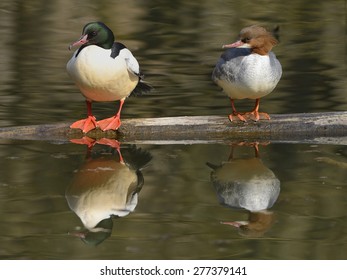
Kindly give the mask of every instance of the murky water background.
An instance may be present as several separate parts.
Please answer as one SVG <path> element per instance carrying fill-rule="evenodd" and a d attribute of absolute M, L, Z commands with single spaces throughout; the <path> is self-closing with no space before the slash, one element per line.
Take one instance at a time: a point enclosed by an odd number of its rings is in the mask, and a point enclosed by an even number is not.
<path fill-rule="evenodd" d="M 259 145 L 260 157 L 256 159 L 253 146 L 235 146 L 233 156 L 229 159 L 232 147 L 223 145 L 139 145 L 137 152 L 131 145 L 121 144 L 121 152 L 130 169 L 120 168 L 118 152 L 108 146 L 96 145 L 90 152 L 82 145 L 52 142 L 0 140 L 0 258 L 5 259 L 347 259 L 347 190 L 346 183 L 347 151 L 345 146 L 271 143 Z M 102 20 L 112 28 L 118 40 L 126 44 L 138 59 L 148 82 L 155 86 L 155 91 L 144 97 L 127 99 L 122 118 L 191 115 L 227 115 L 230 111 L 228 100 L 212 82 L 210 76 L 223 44 L 233 42 L 242 27 L 259 22 L 270 27 L 280 26 L 280 43 L 274 50 L 283 67 L 283 77 L 274 92 L 261 101 L 261 110 L 271 113 L 343 111 L 347 109 L 346 80 L 346 7 L 344 1 L 293 1 L 289 3 L 276 1 L 196 1 L 21 1 L 2 0 L 0 4 L 0 127 L 76 120 L 85 114 L 85 105 L 82 97 L 67 75 L 65 65 L 72 54 L 66 47 L 79 37 L 84 24 L 93 20 Z M 102 192 L 110 192 L 107 182 L 116 182 L 122 188 L 120 201 L 128 201 L 133 211 L 123 217 L 107 219 L 104 234 L 89 235 L 87 244 L 74 234 L 85 232 L 81 218 L 69 207 L 71 190 L 78 189 L 73 195 L 75 202 L 88 193 L 87 184 Z M 268 211 L 253 211 L 231 207 L 229 194 L 237 191 L 236 186 L 249 181 L 267 186 L 275 184 L 274 177 L 280 182 L 279 193 L 271 192 L 271 188 L 250 196 L 259 197 L 269 191 L 273 204 Z M 100 119 L 114 113 L 115 104 L 95 104 L 95 113 Z M 138 179 L 128 188 L 111 175 L 130 173 Z M 243 101 L 236 104 L 240 110 L 251 108 L 254 102 Z M 249 225 L 236 228 L 226 222 L 250 221 Z M 144 153 L 152 155 L 145 167 L 139 164 Z M 233 178 L 234 169 L 248 178 Z M 94 210 L 91 205 L 84 209 Z"/>

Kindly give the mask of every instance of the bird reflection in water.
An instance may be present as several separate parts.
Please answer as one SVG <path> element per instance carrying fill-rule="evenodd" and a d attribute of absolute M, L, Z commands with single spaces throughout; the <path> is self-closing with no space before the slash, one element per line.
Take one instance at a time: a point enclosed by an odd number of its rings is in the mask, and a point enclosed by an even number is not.
<path fill-rule="evenodd" d="M 255 157 L 247 158 L 234 158 L 234 151 L 235 145 L 232 145 L 232 149 L 228 161 L 218 165 L 206 163 L 212 169 L 211 176 L 211 181 L 217 193 L 218 198 L 221 204 L 229 207 L 248 210 L 249 217 L 247 221 L 242 221 L 222 222 L 222 224 L 230 225 L 238 228 L 241 235 L 251 237 L 257 237 L 262 236 L 265 232 L 269 230 L 275 219 L 274 213 L 268 210 L 275 204 L 280 192 L 280 181 L 272 171 L 266 167 L 260 158 L 259 153 L 258 143 L 246 144 L 253 146 L 255 151 Z M 237 145 L 243 145 L 243 143 Z"/>
<path fill-rule="evenodd" d="M 120 145 L 117 140 L 104 138 L 97 141 L 86 137 L 80 140 L 73 140 L 72 142 L 80 144 L 85 144 L 89 147 L 85 161 L 82 165 L 76 172 L 70 185 L 66 191 L 66 198 L 69 206 L 77 215 L 83 223 L 85 230 L 72 232 L 71 234 L 80 238 L 86 243 L 90 245 L 98 245 L 111 235 L 113 226 L 113 219 L 126 216 L 136 208 L 138 201 L 138 195 L 144 183 L 144 179 L 140 170 L 146 166 L 150 161 L 151 157 L 150 153 L 134 146 L 134 145 L 124 148 L 121 153 Z M 95 148 L 95 144 L 102 144 L 103 146 L 99 145 Z"/>

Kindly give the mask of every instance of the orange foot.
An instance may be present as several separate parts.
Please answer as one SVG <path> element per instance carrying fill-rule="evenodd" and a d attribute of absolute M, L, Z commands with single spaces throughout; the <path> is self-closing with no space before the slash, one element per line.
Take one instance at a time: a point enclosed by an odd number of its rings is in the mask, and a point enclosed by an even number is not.
<path fill-rule="evenodd" d="M 70 139 L 70 143 L 71 142 L 75 144 L 87 145 L 90 148 L 94 146 L 96 142 L 96 140 L 86 136 L 83 137 L 79 139 Z"/>
<path fill-rule="evenodd" d="M 267 113 L 263 112 L 254 111 L 250 112 L 244 113 L 244 116 L 248 119 L 255 121 L 257 121 L 261 119 L 268 120 L 270 120 L 270 116 Z"/>
<path fill-rule="evenodd" d="M 120 145 L 119 141 L 118 141 L 115 139 L 102 138 L 98 140 L 97 139 L 96 143 L 104 145 L 107 145 L 111 147 L 116 149 L 120 149 Z"/>
<path fill-rule="evenodd" d="M 246 120 L 242 115 L 242 114 L 237 112 L 233 112 L 233 113 L 228 116 L 228 117 L 231 122 L 240 120 L 241 121 L 246 122 Z"/>
<path fill-rule="evenodd" d="M 119 157 L 119 159 L 120 163 L 124 163 L 124 160 L 121 153 L 120 148 L 120 142 L 115 139 L 102 138 L 98 140 L 97 141 L 98 144 L 107 145 L 117 150 Z"/>
<path fill-rule="evenodd" d="M 120 117 L 119 116 L 115 116 L 113 117 L 98 121 L 97 124 L 100 128 L 100 129 L 104 131 L 109 130 L 117 130 L 121 125 Z"/>
<path fill-rule="evenodd" d="M 92 116 L 89 116 L 85 119 L 79 120 L 75 122 L 71 125 L 70 124 L 70 128 L 73 128 L 80 129 L 85 133 L 89 132 L 91 130 L 95 129 L 97 126 L 96 118 L 95 117 L 91 115 Z"/>

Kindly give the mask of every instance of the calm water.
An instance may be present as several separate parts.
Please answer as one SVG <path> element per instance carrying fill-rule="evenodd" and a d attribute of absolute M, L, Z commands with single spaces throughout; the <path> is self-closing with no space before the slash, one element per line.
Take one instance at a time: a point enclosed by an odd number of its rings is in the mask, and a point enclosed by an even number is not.
<path fill-rule="evenodd" d="M 252 146 L 196 145 L 141 145 L 134 147 L 125 143 L 121 144 L 121 153 L 127 165 L 121 164 L 116 150 L 104 145 L 96 145 L 90 152 L 85 146 L 68 143 L 0 140 L 0 259 L 347 259 L 347 249 L 347 150 L 345 146 L 265 143 L 259 145 L 258 158 Z M 66 47 L 78 38 L 85 23 L 94 20 L 104 21 L 112 28 L 118 40 L 126 44 L 138 59 L 148 82 L 155 86 L 155 92 L 140 98 L 129 98 L 124 106 L 123 118 L 192 115 L 227 115 L 230 111 L 228 100 L 211 81 L 210 76 L 223 44 L 233 42 L 241 28 L 256 22 L 271 27 L 280 26 L 280 43 L 274 50 L 282 64 L 284 74 L 275 91 L 261 101 L 261 109 L 269 113 L 347 111 L 346 46 L 346 17 L 345 1 L 291 1 L 259 1 L 255 4 L 248 1 L 116 1 L 85 1 L 76 5 L 75 1 L 14 1 L 2 0 L 0 4 L 0 127 L 76 120 L 85 114 L 85 105 L 82 97 L 66 74 L 65 65 L 72 54 Z M 115 104 L 95 104 L 95 113 L 100 119 L 114 113 Z M 113 213 L 123 217 L 106 219 L 109 197 L 123 210 Z M 246 101 L 235 104 L 241 110 L 253 107 L 253 102 Z M 269 210 L 257 211 L 256 202 L 267 203 Z M 91 232 L 100 218 L 102 231 Z M 86 230 L 87 219 L 92 226 Z"/>

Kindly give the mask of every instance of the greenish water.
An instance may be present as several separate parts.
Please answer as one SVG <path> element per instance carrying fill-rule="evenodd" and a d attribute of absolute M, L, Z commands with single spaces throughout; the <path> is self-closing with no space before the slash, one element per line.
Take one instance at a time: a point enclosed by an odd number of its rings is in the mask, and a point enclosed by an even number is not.
<path fill-rule="evenodd" d="M 120 166 L 118 153 L 108 146 L 98 145 L 88 152 L 87 147 L 70 143 L 0 140 L 0 259 L 347 259 L 347 192 L 346 181 L 347 151 L 344 145 L 278 144 L 259 145 L 260 157 L 256 158 L 252 146 L 234 146 L 233 159 L 229 159 L 232 147 L 224 145 L 139 145 L 137 153 L 131 145 L 121 144 L 121 152 L 129 169 Z M 280 43 L 274 50 L 283 67 L 283 77 L 274 92 L 261 101 L 261 109 L 271 114 L 306 112 L 346 111 L 346 43 L 343 39 L 346 33 L 345 3 L 341 1 L 316 1 L 314 5 L 309 1 L 259 1 L 255 4 L 249 1 L 85 1 L 76 5 L 75 1 L 5 1 L 0 2 L 0 127 L 75 121 L 86 113 L 84 100 L 66 73 L 65 65 L 72 54 L 66 47 L 78 38 L 85 23 L 92 20 L 102 20 L 112 28 L 118 40 L 126 44 L 138 59 L 147 79 L 156 88 L 150 95 L 126 100 L 122 118 L 178 116 L 183 115 L 226 115 L 230 113 L 229 101 L 211 81 L 210 76 L 223 44 L 234 41 L 241 27 L 260 22 L 270 27 L 280 26 Z M 85 231 L 83 223 L 72 204 L 92 189 L 100 197 L 111 192 L 108 182 L 125 182 L 123 177 L 136 179 L 127 192 L 124 184 L 119 201 L 127 201 L 136 193 L 137 201 L 132 203 L 129 215 L 104 221 L 108 227 L 97 246 L 87 244 L 74 235 Z M 231 176 L 235 170 L 246 176 L 243 183 L 257 175 L 257 182 L 279 182 L 279 193 L 273 195 L 273 205 L 266 211 L 252 211 L 231 207 L 225 194 L 235 191 L 233 182 L 240 182 Z M 95 114 L 101 118 L 114 113 L 115 103 L 95 104 Z M 237 228 L 225 222 L 250 221 L 250 225 Z M 239 110 L 251 108 L 254 102 L 237 102 Z M 98 204 L 91 199 L 87 210 L 93 213 Z"/>
<path fill-rule="evenodd" d="M 103 145 L 94 146 L 91 157 L 87 156 L 87 147 L 70 144 L 60 145 L 36 142 L 12 142 L 2 145 L 1 164 L 7 168 L 1 170 L 1 245 L 1 258 L 7 259 L 217 259 L 346 259 L 346 233 L 347 229 L 346 212 L 347 202 L 345 147 L 309 145 L 272 144 L 260 147 L 261 167 L 254 165 L 254 151 L 252 147 L 235 147 L 234 160 L 244 159 L 249 162 L 249 168 L 240 166 L 238 170 L 246 168 L 249 177 L 263 172 L 261 168 L 271 170 L 280 182 L 280 193 L 264 219 L 261 214 L 243 209 L 237 209 L 221 204 L 210 177 L 212 171 L 205 162 L 220 165 L 228 160 L 231 148 L 223 145 L 189 145 L 141 146 L 142 150 L 151 154 L 152 159 L 141 172 L 144 179 L 144 184 L 138 194 L 138 201 L 134 211 L 123 217 L 112 219 L 112 234 L 97 246 L 87 245 L 71 233 L 83 230 L 83 224 L 75 212 L 70 209 L 67 198 L 72 195 L 82 198 L 82 194 L 71 194 L 71 184 L 85 194 L 91 189 L 99 193 L 104 191 L 106 196 L 111 195 L 106 182 L 110 182 L 107 169 L 120 172 L 115 165 L 119 160 L 117 153 L 110 155 L 111 150 Z M 255 227 L 243 230 L 220 222 L 246 221 L 251 219 Z M 98 211 L 102 204 L 90 196 L 89 212 Z M 125 162 L 133 162 L 128 145 L 121 148 Z M 97 172 L 104 172 L 103 176 L 96 176 Z M 85 171 L 85 176 L 81 177 L 81 170 Z"/>

